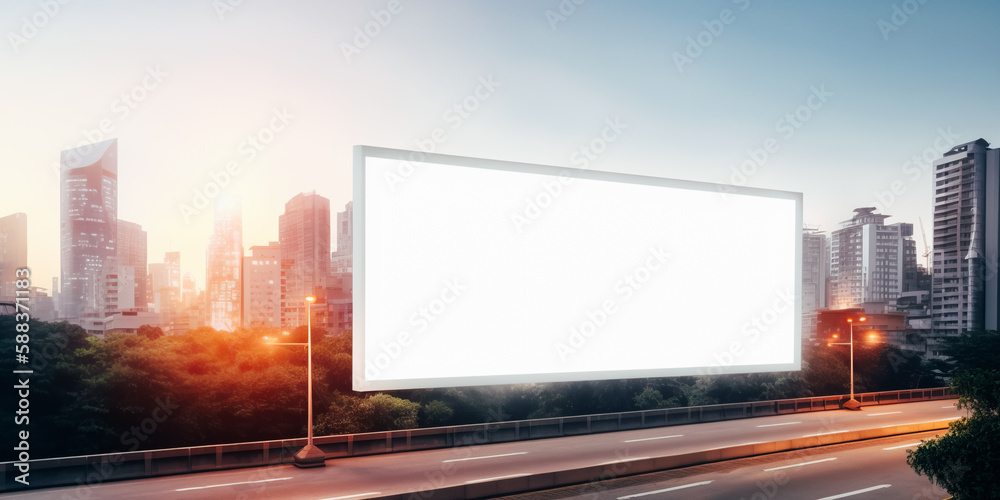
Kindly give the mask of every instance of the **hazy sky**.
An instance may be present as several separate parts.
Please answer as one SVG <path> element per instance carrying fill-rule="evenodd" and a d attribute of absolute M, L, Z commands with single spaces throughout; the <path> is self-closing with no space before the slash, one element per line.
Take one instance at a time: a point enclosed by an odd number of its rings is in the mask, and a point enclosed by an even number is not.
<path fill-rule="evenodd" d="M 858 207 L 880 205 L 876 194 L 897 182 L 895 200 L 888 200 L 889 222 L 931 222 L 931 175 L 910 157 L 979 138 L 1000 142 L 996 21 L 1000 13 L 998 3 L 897 0 L 818 2 L 735 0 L 648 2 L 499 1 L 457 2 L 198 0 L 151 2 L 103 1 L 72 2 L 46 14 L 40 0 L 14 0 L 0 3 L 0 111 L 1 216 L 16 212 L 28 213 L 30 262 L 35 284 L 46 287 L 59 272 L 59 152 L 89 139 L 119 138 L 119 217 L 142 225 L 148 233 L 149 263 L 161 262 L 165 251 L 180 250 L 183 272 L 194 272 L 200 289 L 204 286 L 204 256 L 213 221 L 210 207 L 185 218 L 180 209 L 233 161 L 241 169 L 220 192 L 243 197 L 245 247 L 278 239 L 277 221 L 285 202 L 299 192 L 317 190 L 339 211 L 351 198 L 352 144 L 412 149 L 429 140 L 440 153 L 571 166 L 574 154 L 601 134 L 608 120 L 625 125 L 620 137 L 590 163 L 589 168 L 803 192 L 805 221 L 831 232 Z M 250 157 L 248 137 L 258 134 L 272 140 Z M 759 158 L 747 179 L 733 176 L 734 166 Z M 464 102 L 476 110 L 459 115 L 452 108 Z M 772 154 L 752 153 L 771 139 Z"/>

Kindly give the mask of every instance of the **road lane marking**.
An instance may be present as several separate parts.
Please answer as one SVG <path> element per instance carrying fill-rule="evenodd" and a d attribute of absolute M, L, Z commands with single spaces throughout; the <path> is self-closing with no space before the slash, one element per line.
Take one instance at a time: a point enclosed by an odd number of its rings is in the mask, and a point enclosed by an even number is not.
<path fill-rule="evenodd" d="M 850 432 L 846 430 L 836 430 L 838 431 L 834 431 L 819 433 L 802 436 L 805 437 L 813 437 L 827 435 L 839 433 Z"/>
<path fill-rule="evenodd" d="M 668 436 L 664 436 L 648 438 L 644 438 L 623 441 L 626 443 L 654 440 L 665 439 L 672 438 L 683 437 L 683 435 L 672 435 Z"/>
<path fill-rule="evenodd" d="M 867 414 L 867 416 L 878 416 L 885 415 L 903 413 L 900 411 L 895 411 L 893 412 L 888 412 L 872 414 Z"/>
<path fill-rule="evenodd" d="M 931 421 L 917 422 L 901 424 L 893 424 L 881 426 L 883 428 L 900 426 L 907 425 L 917 425 L 929 423 L 935 423 L 941 420 L 933 420 Z M 952 417 L 945 419 L 940 419 L 945 421 L 950 420 L 957 420 L 963 417 Z"/>
<path fill-rule="evenodd" d="M 639 497 L 673 491 L 697 486 L 706 485 L 711 483 L 714 481 L 705 481 L 696 483 L 664 489 L 620 497 L 616 500 L 626 500 Z"/>
<path fill-rule="evenodd" d="M 178 489 L 174 490 L 178 492 L 186 491 L 197 490 L 221 487 L 237 485 L 248 484 L 260 483 L 292 479 L 292 477 L 285 477 L 281 478 L 277 478 L 260 480 L 239 482 L 220 484 L 204 486 L 192 487 Z"/>
<path fill-rule="evenodd" d="M 333 497 L 322 499 L 320 500 L 343 500 L 360 497 L 364 496 L 375 495 L 381 495 L 381 492 L 368 492 L 364 493 L 343 496 Z"/>
<path fill-rule="evenodd" d="M 950 406 L 940 407 L 943 409 L 947 409 L 956 407 L 954 406 L 956 405 L 951 405 Z"/>
<path fill-rule="evenodd" d="M 900 445 L 891 447 L 883 448 L 883 450 L 893 450 L 903 448 L 907 448 L 915 446 L 918 446 L 922 443 L 918 442 L 917 443 L 913 443 L 904 445 Z"/>
<path fill-rule="evenodd" d="M 475 460 L 484 459 L 504 457 L 510 456 L 523 455 L 528 453 L 526 452 L 517 452 L 515 453 L 511 453 L 495 455 L 477 457 L 473 457 L 456 459 L 444 460 L 442 463 L 456 462 L 461 461 Z"/>
<path fill-rule="evenodd" d="M 799 424 L 802 422 L 797 421 L 795 422 L 789 422 L 772 424 L 760 425 L 755 426 L 761 428 L 766 427 L 771 427 L 788 425 Z"/>
<path fill-rule="evenodd" d="M 610 465 L 614 464 L 618 464 L 631 461 L 640 460 L 646 460 L 652 458 L 647 456 L 648 457 L 640 457 L 628 458 L 611 461 L 596 464 L 596 466 Z"/>
<path fill-rule="evenodd" d="M 835 500 L 868 492 L 891 487 L 891 484 L 884 484 L 880 485 L 836 495 L 832 496 L 825 497 L 818 500 Z"/>
<path fill-rule="evenodd" d="M 501 476 L 494 477 L 475 480 L 467 481 L 466 480 L 465 484 L 470 484 L 483 482 L 504 479 L 518 477 L 527 476 L 530 474 L 524 473 L 516 474 Z"/>
<path fill-rule="evenodd" d="M 776 467 L 773 468 L 763 469 L 763 471 L 767 472 L 785 469 L 799 467 L 819 463 L 831 461 L 838 459 L 834 457 L 830 458 L 823 459 L 807 462 Z"/>

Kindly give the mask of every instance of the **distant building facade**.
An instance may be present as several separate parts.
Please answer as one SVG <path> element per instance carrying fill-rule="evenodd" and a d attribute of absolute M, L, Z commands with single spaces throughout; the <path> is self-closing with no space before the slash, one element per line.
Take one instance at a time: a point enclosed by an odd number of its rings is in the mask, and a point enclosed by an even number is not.
<path fill-rule="evenodd" d="M 826 301 L 829 259 L 828 252 L 828 243 L 826 235 L 814 228 L 805 228 L 803 232 L 802 255 L 802 303 L 803 325 L 803 338 L 807 339 L 815 335 L 815 310 L 827 307 Z"/>
<path fill-rule="evenodd" d="M 242 242 L 242 212 L 239 198 L 223 196 L 219 199 L 215 206 L 214 227 L 207 252 L 206 265 L 206 295 L 209 324 L 214 329 L 231 331 L 239 327 L 242 319 L 242 276 L 241 269 L 243 261 Z"/>
<path fill-rule="evenodd" d="M 19 279 L 16 274 L 17 270 L 27 267 L 27 215 L 23 213 L 16 213 L 0 218 L 0 301 L 14 302 L 17 295 L 15 282 Z"/>
<path fill-rule="evenodd" d="M 311 295 L 316 296 L 318 305 L 323 304 L 324 289 L 330 270 L 330 240 L 331 232 L 329 200 L 312 192 L 298 194 L 286 203 L 284 213 L 279 216 L 279 243 L 281 251 L 283 289 L 281 303 L 281 327 L 293 328 L 305 324 L 307 307 L 304 298 Z"/>
<path fill-rule="evenodd" d="M 281 327 L 281 249 L 278 242 L 271 242 L 266 246 L 250 246 L 250 255 L 244 257 L 243 270 L 244 317 L 243 324 L 247 327 Z"/>
<path fill-rule="evenodd" d="M 88 324 L 100 323 L 105 310 L 106 276 L 116 274 L 115 263 L 117 251 L 117 138 L 62 151 L 60 165 L 60 209 L 61 303 L 59 308 L 62 315 L 71 321 L 80 324 L 81 318 L 89 317 Z"/>
<path fill-rule="evenodd" d="M 934 213 L 933 268 L 931 294 L 931 314 L 935 336 L 954 336 L 969 330 L 997 329 L 998 323 L 997 313 L 1000 300 L 1000 281 L 997 277 L 1000 240 L 1000 150 L 990 149 L 987 141 L 979 139 L 955 147 L 934 162 Z"/>
<path fill-rule="evenodd" d="M 332 271 L 336 273 L 352 273 L 353 269 L 353 202 L 348 202 L 345 206 L 345 210 L 337 213 L 336 231 L 337 243 L 337 247 L 332 256 Z"/>
<path fill-rule="evenodd" d="M 118 297 L 120 309 L 147 309 L 147 283 L 148 279 L 147 266 L 147 234 L 140 225 L 119 219 L 118 224 L 117 261 L 118 275 L 132 276 L 133 288 L 131 298 Z M 127 293 L 127 289 L 119 293 Z"/>
<path fill-rule="evenodd" d="M 915 244 L 912 240 L 913 225 L 908 223 L 884 224 L 889 215 L 876 214 L 874 207 L 856 208 L 854 217 L 843 223 L 843 227 L 831 234 L 830 253 L 830 296 L 827 303 L 831 309 L 845 309 L 868 303 L 889 303 L 903 293 L 905 270 L 911 267 L 916 268 Z"/>

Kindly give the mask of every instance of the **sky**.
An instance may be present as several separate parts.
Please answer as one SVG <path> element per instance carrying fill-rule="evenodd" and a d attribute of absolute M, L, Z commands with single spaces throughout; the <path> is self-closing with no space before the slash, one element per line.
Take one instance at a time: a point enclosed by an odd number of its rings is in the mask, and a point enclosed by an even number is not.
<path fill-rule="evenodd" d="M 180 251 L 182 272 L 194 273 L 199 289 L 204 287 L 205 251 L 212 229 L 212 209 L 196 205 L 199 196 L 238 195 L 243 199 L 244 248 L 276 241 L 283 204 L 300 192 L 317 191 L 338 211 L 351 199 L 352 146 L 359 144 L 562 166 L 578 166 L 583 150 L 612 122 L 622 132 L 586 165 L 592 169 L 802 192 L 805 223 L 832 232 L 859 207 L 876 206 L 894 222 L 913 222 L 919 253 L 924 253 L 919 220 L 929 229 L 932 212 L 930 162 L 952 146 L 980 138 L 1000 142 L 996 20 L 1000 4 L 986 1 L 890 0 L 823 2 L 740 0 L 617 2 L 589 0 L 373 1 L 180 0 L 167 2 L 12 0 L 0 4 L 0 167 L 3 179 L 0 214 L 28 213 L 29 259 L 34 284 L 46 287 L 59 272 L 59 157 L 62 150 L 109 138 L 118 138 L 118 217 L 141 224 L 148 234 L 148 263 L 162 262 L 164 251 Z"/>

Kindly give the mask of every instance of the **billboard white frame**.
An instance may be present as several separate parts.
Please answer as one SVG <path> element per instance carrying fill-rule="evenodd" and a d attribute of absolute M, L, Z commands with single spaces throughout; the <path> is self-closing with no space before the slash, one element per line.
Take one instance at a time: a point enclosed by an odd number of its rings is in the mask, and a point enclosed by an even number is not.
<path fill-rule="evenodd" d="M 366 391 L 504 384 L 659 377 L 728 373 L 744 373 L 800 370 L 801 361 L 802 194 L 790 192 L 600 171 L 586 170 L 365 146 L 354 146 L 353 328 L 354 390 Z M 437 186 L 427 183 L 443 177 L 429 175 L 437 171 L 491 176 L 498 179 L 508 179 L 517 174 L 528 174 L 533 185 L 544 186 L 543 180 L 563 179 L 578 186 L 599 186 L 643 192 L 649 187 L 666 188 L 664 192 L 678 196 L 690 191 L 695 196 L 727 203 L 771 204 L 782 209 L 776 217 L 783 221 L 775 228 L 793 248 L 775 247 L 774 251 L 791 258 L 780 270 L 783 277 L 795 276 L 787 288 L 762 290 L 745 301 L 757 304 L 746 311 L 758 311 L 756 320 L 781 313 L 784 335 L 779 349 L 792 349 L 778 362 L 756 363 L 738 360 L 748 348 L 767 351 L 757 336 L 743 341 L 714 339 L 712 362 L 702 362 L 696 366 L 646 366 L 634 369 L 583 369 L 576 365 L 567 370 L 547 368 L 516 373 L 474 374 L 477 364 L 447 368 L 448 363 L 427 354 L 427 336 L 419 338 L 404 328 L 386 328 L 382 311 L 371 310 L 370 299 L 385 290 L 386 277 L 376 278 L 380 270 L 368 268 L 368 251 L 382 251 L 390 243 L 407 248 L 419 243 L 421 247 L 436 242 L 433 234 L 422 241 L 401 241 L 375 230 L 372 235 L 382 248 L 369 248 L 369 189 L 395 185 L 402 192 Z M 394 369 L 408 363 L 415 372 L 437 371 L 430 376 L 370 377 L 382 373 L 381 365 Z M 444 300 L 462 290 L 463 284 L 443 279 L 436 285 Z M 377 185 L 370 185 L 368 159 L 383 167 Z M 636 255 L 639 268 L 643 262 L 655 264 L 656 249 L 649 247 L 649 255 Z M 495 349 L 498 341 L 525 342 L 524 338 L 491 338 Z M 370 319 L 381 325 L 378 332 L 368 330 Z M 517 224 L 518 211 L 503 214 Z M 523 345 L 523 349 L 547 348 L 551 346 Z M 427 300 L 425 295 L 410 302 L 416 305 Z M 503 305 L 497 304 L 495 314 L 504 314 Z M 382 221 L 386 221 L 382 207 L 375 207 L 380 215 Z M 572 349 L 572 338 L 566 337 L 565 347 Z M 693 207 L 684 217 L 695 215 L 698 207 Z M 600 315 L 601 304 L 599 300 L 593 311 Z M 772 250 L 764 248 L 759 255 L 768 255 Z M 374 292 L 369 281 L 379 281 Z M 620 315 L 613 319 L 625 321 L 628 315 Z M 393 168 L 385 171 L 386 162 L 392 162 Z M 754 314 L 744 311 L 742 317 L 749 318 Z M 509 193 L 514 199 L 524 193 Z M 480 170 L 455 170 L 449 167 Z M 718 304 L 720 308 L 732 305 Z"/>

